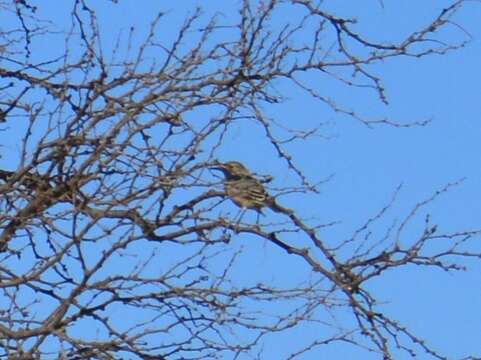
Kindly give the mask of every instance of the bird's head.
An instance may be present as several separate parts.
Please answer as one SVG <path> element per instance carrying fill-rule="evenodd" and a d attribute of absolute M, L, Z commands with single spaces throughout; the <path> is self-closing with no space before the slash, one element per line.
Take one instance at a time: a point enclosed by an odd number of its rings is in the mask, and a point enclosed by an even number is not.
<path fill-rule="evenodd" d="M 222 171 L 225 177 L 228 179 L 244 177 L 250 177 L 252 176 L 248 169 L 242 164 L 240 162 L 234 161 L 228 161 L 230 162 L 216 164 L 211 168 Z"/>

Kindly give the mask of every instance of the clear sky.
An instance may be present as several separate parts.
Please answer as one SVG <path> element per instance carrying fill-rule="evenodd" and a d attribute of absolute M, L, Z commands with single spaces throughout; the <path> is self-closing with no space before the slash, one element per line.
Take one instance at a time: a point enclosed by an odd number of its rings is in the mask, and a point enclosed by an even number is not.
<path fill-rule="evenodd" d="M 278 90 L 290 97 L 286 102 L 265 110 L 271 117 L 302 128 L 322 124 L 320 137 L 292 146 L 293 160 L 314 182 L 330 178 L 315 196 L 289 195 L 279 198 L 279 202 L 296 210 L 305 217 L 314 217 L 323 223 L 340 222 L 322 232 L 324 238 L 334 244 L 348 237 L 389 202 L 396 189 L 402 184 L 396 201 L 384 219 L 373 227 L 374 235 L 381 236 L 389 223 L 402 221 L 412 208 L 449 183 L 464 179 L 462 183 L 437 199 L 418 215 L 418 219 L 408 228 L 404 242 L 417 235 L 427 213 L 431 214 L 431 222 L 444 232 L 481 229 L 481 167 L 480 163 L 481 125 L 480 120 L 481 4 L 473 1 L 465 6 L 442 35 L 445 42 L 454 41 L 469 33 L 471 40 L 465 48 L 440 56 L 435 55 L 421 59 L 404 57 L 378 64 L 372 67 L 384 83 L 389 104 L 383 104 L 371 89 L 351 89 L 326 80 L 313 78 L 308 81 L 344 106 L 372 118 L 389 118 L 403 123 L 432 119 L 428 126 L 403 128 L 384 125 L 367 126 L 347 116 L 334 113 L 302 92 L 279 83 Z M 447 273 L 438 269 L 409 266 L 389 272 L 365 285 L 386 303 L 381 307 L 453 360 L 473 353 L 481 357 L 479 342 L 481 331 L 481 259 L 458 260 L 467 267 L 467 271 Z M 410 30 L 417 29 L 434 18 L 449 1 L 383 1 L 370 0 L 366 1 L 324 1 L 326 7 L 341 14 L 349 14 L 358 18 L 358 29 L 377 39 L 400 39 Z M 104 44 L 107 49 L 114 44 L 119 31 L 127 33 L 130 26 L 135 25 L 139 35 L 148 28 L 153 14 L 160 10 L 167 11 L 169 24 L 173 27 L 180 25 L 185 14 L 201 3 L 208 12 L 223 11 L 225 20 L 232 16 L 234 1 L 222 6 L 215 2 L 187 0 L 176 2 L 127 0 L 115 5 L 107 1 L 98 2 L 98 16 Z M 258 173 L 274 175 L 273 188 L 297 182 L 296 177 L 287 171 L 284 161 L 275 157 L 273 149 L 247 126 L 241 126 L 225 140 L 236 145 L 223 147 L 216 155 L 222 160 L 241 160 Z M 295 283 L 310 275 L 308 270 L 266 243 L 252 243 L 248 237 L 240 237 L 236 246 L 250 248 L 240 260 L 239 276 L 266 280 L 280 284 Z M 315 334 L 307 327 L 266 339 L 264 359 L 274 359 Z M 69 26 L 70 1 L 39 2 L 39 15 L 52 17 L 61 26 Z M 336 345 L 329 349 L 304 355 L 301 359 L 357 359 L 347 347 Z M 58 50 L 44 45 L 45 57 Z M 480 237 L 469 248 L 481 250 Z M 5 155 L 0 161 L 7 168 L 11 159 Z M 7 147 L 16 151 L 15 144 L 4 140 Z M 173 35 L 164 26 L 166 39 Z"/>

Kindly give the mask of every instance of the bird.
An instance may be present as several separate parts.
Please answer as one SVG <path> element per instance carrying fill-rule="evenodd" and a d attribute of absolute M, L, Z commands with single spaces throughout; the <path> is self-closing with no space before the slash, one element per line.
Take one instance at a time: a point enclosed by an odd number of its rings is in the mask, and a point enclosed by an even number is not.
<path fill-rule="evenodd" d="M 252 175 L 250 171 L 241 163 L 237 161 L 229 161 L 229 162 L 215 164 L 212 168 L 223 172 L 225 179 L 224 185 L 225 193 L 237 206 L 243 209 L 252 209 L 256 211 L 260 214 L 263 214 L 262 208 L 267 207 L 276 212 L 282 212 L 282 210 L 273 197 L 269 195 L 262 183 Z"/>

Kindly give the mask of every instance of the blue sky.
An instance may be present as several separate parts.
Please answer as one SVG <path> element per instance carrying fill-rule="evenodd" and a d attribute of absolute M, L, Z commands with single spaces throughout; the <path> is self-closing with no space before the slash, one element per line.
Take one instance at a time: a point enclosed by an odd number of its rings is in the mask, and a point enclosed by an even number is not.
<path fill-rule="evenodd" d="M 441 35 L 446 42 L 457 40 L 467 32 L 472 36 L 465 48 L 440 56 L 436 55 L 424 58 L 398 58 L 374 65 L 373 70 L 384 82 L 389 104 L 382 104 L 372 90 L 347 88 L 325 79 L 313 77 L 308 81 L 341 104 L 366 116 L 376 118 L 386 117 L 404 122 L 433 119 L 429 125 L 422 127 L 399 128 L 383 125 L 368 127 L 347 116 L 334 113 L 304 93 L 280 82 L 277 89 L 289 97 L 287 102 L 264 109 L 269 116 L 284 123 L 305 128 L 322 124 L 321 136 L 290 147 L 294 160 L 313 182 L 329 178 L 316 196 L 289 195 L 280 198 L 279 202 L 294 209 L 304 216 L 316 218 L 322 223 L 340 222 L 322 232 L 323 238 L 334 244 L 346 238 L 388 203 L 396 189 L 402 184 L 397 200 L 384 219 L 373 227 L 374 233 L 380 235 L 391 222 L 402 220 L 414 206 L 448 184 L 466 178 L 462 183 L 437 199 L 419 214 L 418 218 L 406 232 L 405 241 L 416 235 L 427 213 L 443 232 L 481 229 L 481 169 L 479 158 L 481 133 L 479 87 L 481 76 L 479 69 L 481 57 L 481 8 L 479 3 L 470 2 L 453 20 L 463 28 L 453 25 Z M 381 307 L 450 358 L 460 358 L 469 354 L 481 356 L 479 337 L 481 330 L 481 286 L 481 268 L 479 259 L 457 260 L 468 267 L 466 272 L 447 273 L 439 270 L 409 266 L 392 271 L 366 284 L 385 304 Z M 349 1 L 324 1 L 328 9 L 359 18 L 359 30 L 377 39 L 402 39 L 408 31 L 418 28 L 439 14 L 448 1 L 424 2 L 399 2 L 384 0 L 384 8 L 377 0 L 358 2 Z M 106 49 L 113 45 L 119 31 L 127 33 L 131 24 L 136 27 L 139 40 L 149 24 L 154 13 L 162 9 L 167 12 L 164 39 L 170 39 L 169 26 L 178 26 L 186 13 L 192 12 L 196 1 L 190 0 L 179 3 L 150 1 L 120 1 L 117 6 L 105 1 L 98 5 L 98 18 Z M 310 270 L 265 242 L 253 242 L 251 237 L 239 236 L 238 242 L 233 246 L 246 249 L 239 261 L 239 275 L 246 281 L 259 278 L 284 285 L 310 278 Z M 226 139 L 226 145 L 216 153 L 221 160 L 240 159 L 258 173 L 274 175 L 273 188 L 298 182 L 295 175 L 287 171 L 284 161 L 276 158 L 273 149 L 262 140 L 262 133 L 240 124 Z M 278 359 L 281 354 L 296 348 L 295 344 L 315 335 L 315 327 L 306 326 L 275 338 L 266 338 L 265 359 Z M 68 28 L 69 1 L 45 3 L 39 6 L 39 15 L 52 17 Z M 329 349 L 304 355 L 303 360 L 318 359 L 321 354 L 324 358 L 353 359 L 356 353 L 338 344 Z M 224 7 L 212 2 L 202 2 L 207 14 L 223 10 L 222 20 L 233 16 L 233 1 Z M 59 49 L 44 47 L 45 57 Z M 479 237 L 470 249 L 481 249 Z M 12 159 L 2 158 L 4 166 Z"/>

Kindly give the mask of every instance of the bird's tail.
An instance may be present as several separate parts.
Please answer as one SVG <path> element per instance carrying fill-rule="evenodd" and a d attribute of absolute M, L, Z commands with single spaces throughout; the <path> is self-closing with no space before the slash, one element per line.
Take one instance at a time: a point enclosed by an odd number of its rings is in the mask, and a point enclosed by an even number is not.
<path fill-rule="evenodd" d="M 279 205 L 273 197 L 270 197 L 267 202 L 268 207 L 272 210 L 278 213 L 282 213 L 288 215 L 292 214 L 293 212 L 292 210 Z"/>

